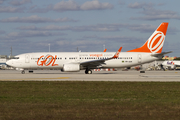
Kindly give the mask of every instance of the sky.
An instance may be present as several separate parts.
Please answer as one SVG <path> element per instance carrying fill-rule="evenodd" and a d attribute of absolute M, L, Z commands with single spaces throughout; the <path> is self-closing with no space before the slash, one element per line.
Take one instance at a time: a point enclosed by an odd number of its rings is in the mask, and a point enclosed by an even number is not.
<path fill-rule="evenodd" d="M 115 52 L 122 46 L 122 50 L 123 52 L 142 46 L 151 35 L 162 22 L 168 22 L 169 24 L 163 49 L 163 52 L 173 51 L 174 52 L 167 55 L 172 56 L 176 56 L 180 57 L 180 10 L 179 6 L 180 2 L 179 0 L 174 1 L 166 0 L 128 0 L 130 1 L 124 0 L 45 0 L 0 0 L 0 55 L 10 55 L 12 46 L 13 55 L 32 52 L 49 52 L 49 47 L 51 52 L 76 52 L 77 50 L 84 52 L 102 52 L 106 47 L 108 52 Z"/>

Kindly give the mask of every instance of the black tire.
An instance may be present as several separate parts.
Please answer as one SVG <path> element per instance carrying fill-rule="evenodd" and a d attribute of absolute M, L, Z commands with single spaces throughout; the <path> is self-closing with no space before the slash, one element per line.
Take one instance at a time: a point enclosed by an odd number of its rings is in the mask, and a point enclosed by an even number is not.
<path fill-rule="evenodd" d="M 88 74 L 88 70 L 85 70 L 85 74 Z"/>
<path fill-rule="evenodd" d="M 21 71 L 22 74 L 26 74 L 25 73 L 24 69 L 23 71 Z"/>
<path fill-rule="evenodd" d="M 92 74 L 92 71 L 87 69 L 85 70 L 85 74 Z"/>

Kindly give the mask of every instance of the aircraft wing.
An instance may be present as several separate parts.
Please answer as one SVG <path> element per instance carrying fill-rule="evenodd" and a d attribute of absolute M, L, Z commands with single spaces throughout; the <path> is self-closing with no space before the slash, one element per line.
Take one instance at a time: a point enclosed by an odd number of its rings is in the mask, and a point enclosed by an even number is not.
<path fill-rule="evenodd" d="M 122 47 L 120 47 L 118 51 L 117 51 L 113 57 L 105 59 L 101 59 L 89 61 L 83 62 L 79 64 L 83 66 L 83 67 L 90 68 L 97 68 L 99 66 L 100 68 L 102 64 L 105 64 L 105 61 L 113 59 L 118 58 L 119 54 L 121 51 Z"/>
<path fill-rule="evenodd" d="M 96 67 L 103 65 L 101 64 L 105 64 L 106 59 L 104 59 L 100 60 L 102 59 L 99 60 L 89 61 L 81 63 L 79 64 L 83 66 L 83 67 L 90 68 L 98 68 Z"/>

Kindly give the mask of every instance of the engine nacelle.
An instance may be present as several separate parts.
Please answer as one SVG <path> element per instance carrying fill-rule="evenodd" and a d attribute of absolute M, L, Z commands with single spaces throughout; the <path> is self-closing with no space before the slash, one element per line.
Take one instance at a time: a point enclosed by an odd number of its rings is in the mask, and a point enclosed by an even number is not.
<path fill-rule="evenodd" d="M 68 72 L 76 72 L 80 71 L 80 65 L 78 64 L 74 64 L 70 63 L 72 64 L 64 64 L 63 66 L 63 70 L 61 71 Z"/>

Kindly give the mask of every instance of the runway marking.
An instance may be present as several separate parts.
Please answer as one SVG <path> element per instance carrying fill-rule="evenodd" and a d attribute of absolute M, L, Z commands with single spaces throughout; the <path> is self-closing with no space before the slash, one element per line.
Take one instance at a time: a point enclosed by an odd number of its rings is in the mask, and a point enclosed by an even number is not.
<path fill-rule="evenodd" d="M 153 78 L 180 78 L 180 76 L 168 76 L 162 75 L 164 76 L 158 75 L 143 75 L 141 76 L 140 74 L 140 77 Z"/>
<path fill-rule="evenodd" d="M 37 78 L 40 79 L 69 79 L 71 77 L 59 77 L 57 78 Z"/>
<path fill-rule="evenodd" d="M 22 79 L 24 78 L 18 79 L 0 79 L 0 81 L 19 81 L 32 80 L 39 80 L 37 81 L 42 80 L 54 80 L 58 79 L 56 80 L 63 79 L 69 79 L 71 77 L 60 77 L 56 78 L 26 78 Z"/>

